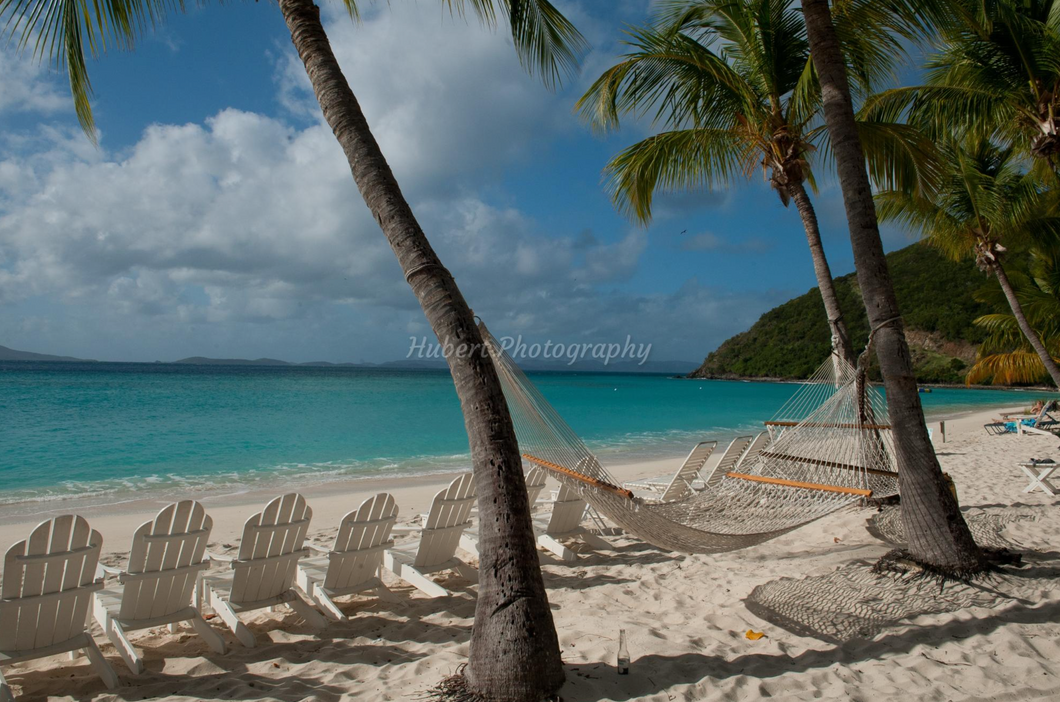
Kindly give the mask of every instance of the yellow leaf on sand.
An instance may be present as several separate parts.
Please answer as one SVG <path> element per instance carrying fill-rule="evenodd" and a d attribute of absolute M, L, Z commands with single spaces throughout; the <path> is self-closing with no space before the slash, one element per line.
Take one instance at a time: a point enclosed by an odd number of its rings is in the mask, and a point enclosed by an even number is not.
<path fill-rule="evenodd" d="M 758 640 L 764 637 L 766 635 L 762 632 L 756 632 L 750 629 L 745 633 L 746 639 L 753 640 Z"/>

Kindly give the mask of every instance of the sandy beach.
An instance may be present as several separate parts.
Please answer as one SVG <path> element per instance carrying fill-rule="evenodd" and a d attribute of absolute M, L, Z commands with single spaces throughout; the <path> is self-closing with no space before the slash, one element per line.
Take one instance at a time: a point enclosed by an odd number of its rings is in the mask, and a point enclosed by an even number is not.
<path fill-rule="evenodd" d="M 1060 458 L 1059 439 L 1041 436 L 989 436 L 981 427 L 997 410 L 948 420 L 945 444 L 934 419 L 936 449 L 944 469 L 953 476 L 966 517 L 981 543 L 1022 551 L 1025 565 L 971 585 L 940 587 L 872 575 L 868 568 L 901 538 L 896 511 L 864 509 L 840 512 L 762 546 L 713 557 L 664 553 L 626 534 L 610 538 L 614 551 L 592 552 L 575 545 L 580 559 L 567 565 L 541 551 L 542 564 L 567 669 L 563 700 L 702 700 L 769 697 L 789 699 L 892 699 L 902 696 L 933 700 L 1056 698 L 1060 684 L 1060 566 L 1058 498 L 1023 491 L 1028 481 L 1015 463 L 1033 458 Z M 121 678 L 121 688 L 108 692 L 84 660 L 46 659 L 3 669 L 19 699 L 102 700 L 159 699 L 395 700 L 414 699 L 465 660 L 474 610 L 474 587 L 455 575 L 438 577 L 455 596 L 432 600 L 394 578 L 386 578 L 401 599 L 397 604 L 362 596 L 343 601 L 351 621 L 314 631 L 291 611 L 259 612 L 243 616 L 260 644 L 247 650 L 225 629 L 230 652 L 216 655 L 187 627 L 172 635 L 162 628 L 132 635 L 145 654 L 146 672 L 132 675 L 94 624 L 97 641 Z M 340 517 L 373 493 L 385 490 L 396 496 L 404 522 L 425 509 L 447 478 L 437 475 L 400 481 L 360 481 L 309 488 L 304 492 L 314 511 L 311 538 L 327 546 Z M 134 527 L 154 516 L 158 503 L 127 503 L 116 509 L 92 508 L 82 512 L 104 537 L 105 563 L 121 565 Z M 273 494 L 246 494 L 202 499 L 215 522 L 211 550 L 233 553 L 245 519 Z M 662 460 L 607 467 L 622 481 L 673 472 L 680 460 Z M 0 518 L 0 542 L 6 546 L 25 537 L 32 525 L 52 514 L 41 512 L 32 517 Z M 629 676 L 618 676 L 614 664 L 619 629 L 626 629 L 633 661 Z M 748 630 L 765 634 L 755 641 L 746 636 Z"/>

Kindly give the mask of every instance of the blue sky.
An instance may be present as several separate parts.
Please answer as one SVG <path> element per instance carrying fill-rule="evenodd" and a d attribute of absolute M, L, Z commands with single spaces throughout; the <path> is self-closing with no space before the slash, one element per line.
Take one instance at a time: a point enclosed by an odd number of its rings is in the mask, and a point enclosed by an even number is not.
<path fill-rule="evenodd" d="M 187 355 L 375 362 L 404 357 L 411 337 L 430 334 L 386 244 L 355 190 L 341 152 L 322 120 L 275 4 L 259 2 L 197 8 L 171 19 L 130 53 L 112 53 L 91 64 L 100 147 L 92 147 L 78 129 L 62 77 L 10 52 L 0 54 L 0 343 L 14 348 L 110 360 L 173 360 Z M 652 359 L 697 360 L 770 308 L 815 285 L 801 223 L 758 176 L 728 191 L 663 197 L 651 227 L 637 227 L 615 212 L 601 185 L 600 169 L 617 150 L 646 136 L 651 125 L 630 124 L 607 138 L 592 134 L 571 111 L 577 98 L 619 52 L 622 26 L 646 18 L 644 2 L 567 1 L 561 5 L 594 46 L 579 75 L 553 94 L 521 70 L 503 28 L 493 31 L 449 15 L 433 0 L 369 4 L 362 24 L 354 25 L 337 4 L 323 6 L 325 23 L 340 62 L 424 228 L 475 309 L 496 333 L 564 343 L 632 340 L 653 345 Z M 839 191 L 826 178 L 815 200 L 834 275 L 853 271 Z M 888 250 L 908 244 L 904 234 L 887 233 Z"/>

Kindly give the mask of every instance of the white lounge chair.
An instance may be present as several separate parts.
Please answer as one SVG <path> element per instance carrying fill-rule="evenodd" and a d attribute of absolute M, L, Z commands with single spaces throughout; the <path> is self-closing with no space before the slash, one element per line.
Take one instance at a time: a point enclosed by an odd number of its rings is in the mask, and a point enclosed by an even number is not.
<path fill-rule="evenodd" d="M 534 523 L 538 545 L 565 561 L 574 561 L 578 555 L 561 543 L 561 539 L 577 538 L 594 549 L 607 549 L 611 547 L 607 541 L 585 529 L 581 524 L 588 511 L 588 504 L 572 489 L 561 482 L 559 489 L 556 493 L 549 513 L 534 518 Z"/>
<path fill-rule="evenodd" d="M 0 664 L 11 664 L 69 652 L 84 651 L 94 669 L 108 688 L 118 687 L 118 677 L 87 631 L 87 619 L 92 593 L 103 588 L 103 582 L 95 577 L 103 538 L 81 516 L 65 515 L 43 522 L 35 527 L 28 539 L 16 543 L 7 551 L 0 590 Z M 13 702 L 13 693 L 0 671 L 0 702 Z"/>
<path fill-rule="evenodd" d="M 699 443 L 694 447 L 673 476 L 663 476 L 637 481 L 623 482 L 623 487 L 630 490 L 661 493 L 667 496 L 661 500 L 668 501 L 678 499 L 691 492 L 693 483 L 699 480 L 701 470 L 717 446 L 717 441 L 705 441 Z"/>
<path fill-rule="evenodd" d="M 308 558 L 298 563 L 296 583 L 324 613 L 328 618 L 346 622 L 347 618 L 334 601 L 335 598 L 375 590 L 382 599 L 395 599 L 380 578 L 384 550 L 393 547 L 391 532 L 397 519 L 398 507 L 393 497 L 385 492 L 364 500 L 359 508 L 343 517 L 331 551 L 310 544 L 309 548 L 327 555 Z"/>
<path fill-rule="evenodd" d="M 303 542 L 312 517 L 312 511 L 301 494 L 289 493 L 271 500 L 262 511 L 249 518 L 245 524 L 237 558 L 207 552 L 210 560 L 231 565 L 229 573 L 205 574 L 201 577 L 200 595 L 246 647 L 255 646 L 254 636 L 239 618 L 238 613 L 287 604 L 312 626 L 323 627 L 326 621 L 294 588 L 298 560 L 310 554 Z"/>
<path fill-rule="evenodd" d="M 547 483 L 547 473 L 544 468 L 533 466 L 525 475 L 525 481 L 531 513 L 534 509 Z M 476 557 L 479 555 L 478 548 L 478 536 L 465 532 L 460 537 L 459 547 Z"/>
<path fill-rule="evenodd" d="M 704 486 L 709 487 L 714 486 L 724 478 L 726 474 L 734 469 L 740 462 L 752 442 L 752 436 L 740 436 L 733 439 L 725 451 L 709 470 L 704 478 Z M 762 444 L 756 449 L 760 452 L 769 439 L 768 434 L 764 439 L 760 433 L 758 437 Z"/>
<path fill-rule="evenodd" d="M 127 639 L 127 632 L 166 625 L 175 632 L 177 622 L 188 621 L 213 650 L 223 654 L 226 649 L 222 636 L 204 621 L 192 602 L 198 575 L 210 565 L 205 552 L 212 528 L 212 520 L 199 502 L 186 500 L 168 506 L 161 510 L 153 521 L 144 522 L 134 533 L 127 568 L 123 570 L 100 565 L 100 573 L 116 576 L 121 585 L 107 588 L 95 593 L 93 600 L 93 615 L 129 668 L 138 675 L 145 670 L 141 655 Z"/>
<path fill-rule="evenodd" d="M 418 541 L 384 551 L 384 566 L 396 575 L 431 597 L 441 597 L 449 595 L 448 591 L 425 576 L 444 570 L 453 570 L 470 581 L 477 582 L 477 570 L 456 557 L 461 535 L 471 525 L 470 514 L 476 499 L 475 481 L 473 473 L 465 473 L 453 480 L 449 487 L 436 494 L 429 513 L 424 517 L 422 527 L 411 527 L 421 535 Z M 409 531 L 397 527 L 394 531 Z"/>
<path fill-rule="evenodd" d="M 740 456 L 734 468 L 747 467 L 753 466 L 759 455 L 770 445 L 772 438 L 768 432 L 761 432 L 752 440 L 750 444 Z"/>

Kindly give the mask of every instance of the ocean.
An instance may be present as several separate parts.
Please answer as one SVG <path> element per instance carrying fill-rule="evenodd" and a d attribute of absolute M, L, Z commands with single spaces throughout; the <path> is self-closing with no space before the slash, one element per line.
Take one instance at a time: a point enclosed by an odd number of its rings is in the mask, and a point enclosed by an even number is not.
<path fill-rule="evenodd" d="M 115 500 L 157 496 L 169 492 L 236 492 L 278 485 L 320 483 L 362 477 L 400 476 L 457 470 L 469 466 L 468 446 L 457 399 L 448 372 L 324 367 L 201 366 L 166 364 L 0 362 L 0 506 L 87 497 Z M 797 388 L 794 384 L 738 381 L 698 381 L 640 374 L 539 372 L 529 376 L 604 463 L 678 455 L 698 441 L 758 430 Z M 1035 393 L 1003 390 L 937 389 L 922 396 L 928 414 L 954 413 L 989 406 L 1031 404 Z"/>

